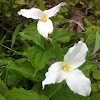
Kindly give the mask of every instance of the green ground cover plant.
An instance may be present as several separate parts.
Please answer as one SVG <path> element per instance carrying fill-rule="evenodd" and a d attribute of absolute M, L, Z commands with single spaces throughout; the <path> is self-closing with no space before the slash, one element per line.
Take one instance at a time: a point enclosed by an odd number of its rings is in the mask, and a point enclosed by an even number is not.
<path fill-rule="evenodd" d="M 87 0 L 89 1 L 83 0 L 0 0 L 0 59 L 0 100 L 100 100 L 100 0 Z M 32 10 L 31 14 L 26 12 L 26 11 L 34 7 L 35 7 L 35 10 L 38 9 L 40 13 L 36 15 L 38 11 L 35 12 Z M 67 77 L 66 75 L 70 74 L 73 67 L 74 70 L 78 70 L 77 73 Z M 60 74 L 60 70 L 67 74 Z M 76 81 L 72 78 L 77 75 Z M 72 83 L 77 84 L 74 88 Z M 58 62 L 63 63 L 61 66 Z M 62 69 L 57 70 L 58 67 Z M 85 76 L 84 80 L 81 79 Z M 42 16 L 39 16 L 41 12 Z M 72 81 L 69 83 L 70 79 Z M 80 86 L 80 88 L 77 87 Z"/>

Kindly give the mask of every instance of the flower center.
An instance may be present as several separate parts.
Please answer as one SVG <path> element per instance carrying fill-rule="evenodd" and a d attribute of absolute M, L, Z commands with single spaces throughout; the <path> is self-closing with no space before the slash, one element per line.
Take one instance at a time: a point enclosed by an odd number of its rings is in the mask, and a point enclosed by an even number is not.
<path fill-rule="evenodd" d="M 72 67 L 68 65 L 63 65 L 62 68 L 62 70 L 66 71 L 65 72 L 69 71 Z"/>
<path fill-rule="evenodd" d="M 43 16 L 41 18 L 42 21 L 45 22 L 47 21 L 47 19 L 46 15 L 43 14 Z"/>

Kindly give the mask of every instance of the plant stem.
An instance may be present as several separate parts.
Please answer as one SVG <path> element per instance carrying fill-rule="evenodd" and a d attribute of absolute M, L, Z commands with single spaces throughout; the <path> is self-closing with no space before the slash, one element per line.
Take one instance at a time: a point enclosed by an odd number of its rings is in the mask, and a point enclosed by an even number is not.
<path fill-rule="evenodd" d="M 12 31 L 14 31 L 14 18 L 13 5 L 13 0 L 10 0 L 10 5 L 11 17 L 11 21 Z"/>
<path fill-rule="evenodd" d="M 1 6 L 2 9 L 1 10 L 3 14 L 2 15 L 2 25 L 1 30 L 0 41 L 2 39 L 4 31 L 4 20 L 5 14 L 3 8 L 3 3 L 1 3 L 2 8 Z"/>

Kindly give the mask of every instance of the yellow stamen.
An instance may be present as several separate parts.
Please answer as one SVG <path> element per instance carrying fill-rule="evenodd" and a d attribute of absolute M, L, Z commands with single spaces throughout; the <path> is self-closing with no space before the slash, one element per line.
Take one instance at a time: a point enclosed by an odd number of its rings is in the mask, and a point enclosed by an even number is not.
<path fill-rule="evenodd" d="M 47 19 L 46 15 L 43 14 L 43 16 L 41 18 L 42 21 L 45 22 L 47 21 Z"/>
<path fill-rule="evenodd" d="M 66 64 L 62 66 L 62 70 L 66 71 L 65 72 L 69 71 L 72 67 L 68 65 L 66 65 Z"/>

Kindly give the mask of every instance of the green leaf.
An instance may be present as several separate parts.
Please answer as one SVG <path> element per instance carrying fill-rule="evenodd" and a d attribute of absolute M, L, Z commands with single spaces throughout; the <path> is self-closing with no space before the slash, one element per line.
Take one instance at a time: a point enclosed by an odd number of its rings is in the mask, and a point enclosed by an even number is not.
<path fill-rule="evenodd" d="M 50 100 L 47 96 L 43 95 L 40 95 L 40 100 Z"/>
<path fill-rule="evenodd" d="M 97 69 L 93 71 L 93 77 L 98 80 L 100 79 L 100 70 L 98 69 Z"/>
<path fill-rule="evenodd" d="M 100 81 L 97 82 L 97 84 L 100 91 Z"/>
<path fill-rule="evenodd" d="M 15 30 L 14 34 L 12 36 L 12 41 L 11 48 L 12 48 L 15 42 L 16 38 L 16 36 L 17 36 L 20 29 L 22 25 L 23 24 L 19 24 Z"/>
<path fill-rule="evenodd" d="M 10 90 L 5 94 L 5 98 L 8 100 L 40 100 L 39 95 L 35 92 L 30 90 L 26 90 L 22 88 L 19 89 L 15 88 L 11 90 Z"/>
<path fill-rule="evenodd" d="M 47 65 L 41 70 L 37 71 L 37 72 L 33 79 L 35 79 L 33 80 L 38 82 L 39 81 L 43 81 L 44 77 L 45 79 L 45 74 L 48 70 L 49 66 Z"/>
<path fill-rule="evenodd" d="M 25 0 L 16 0 L 15 3 L 21 5 L 25 5 L 26 4 Z"/>
<path fill-rule="evenodd" d="M 84 37 L 86 45 L 87 43 L 88 48 L 94 48 L 95 47 L 96 37 L 96 33 L 100 33 L 100 28 L 96 26 L 92 26 L 94 25 L 87 27 L 84 35 L 86 37 Z"/>
<path fill-rule="evenodd" d="M 90 60 L 94 55 L 92 54 L 93 52 L 88 50 L 86 58 L 86 60 Z"/>
<path fill-rule="evenodd" d="M 35 71 L 33 67 L 30 62 L 29 62 L 25 59 L 22 59 L 18 60 L 14 63 L 9 64 L 9 66 L 7 68 L 10 70 L 12 70 L 18 74 L 28 79 L 33 80 L 33 77 L 35 73 Z M 18 64 L 18 62 L 19 62 L 19 63 Z"/>
<path fill-rule="evenodd" d="M 98 10 L 99 11 L 95 11 L 95 15 L 98 16 L 96 15 L 100 15 L 100 11 Z"/>
<path fill-rule="evenodd" d="M 15 73 L 16 72 L 10 71 L 9 70 L 7 77 L 7 85 L 12 86 L 18 86 L 18 85 L 21 81 L 23 79 L 20 75 Z"/>
<path fill-rule="evenodd" d="M 81 96 L 74 93 L 66 86 L 64 86 L 57 92 L 56 93 L 52 98 L 51 100 L 89 100 L 89 98 L 87 97 Z"/>
<path fill-rule="evenodd" d="M 37 71 L 35 71 L 35 70 L 31 64 L 31 63 L 26 60 L 24 59 L 25 58 L 21 59 L 15 61 L 17 62 L 9 64 L 7 68 L 8 68 L 10 72 L 9 73 L 7 81 L 8 84 L 14 85 L 18 85 L 18 84 L 22 78 L 21 76 L 25 77 L 26 78 L 29 80 L 30 79 L 31 80 L 38 81 L 42 81 L 45 77 L 45 73 L 47 72 L 48 68 L 48 66 L 47 66 L 41 70 Z"/>
<path fill-rule="evenodd" d="M 50 34 L 50 38 L 52 38 L 55 42 L 60 43 L 65 43 L 70 41 L 71 37 L 73 34 L 74 33 L 69 30 L 64 28 L 59 28 L 61 29 L 55 29 L 51 35 Z"/>
<path fill-rule="evenodd" d="M 61 7 L 58 13 L 65 13 L 69 11 L 67 8 L 68 7 L 63 6 L 65 7 Z"/>
<path fill-rule="evenodd" d="M 85 42 L 89 48 L 93 48 L 95 44 L 95 41 L 96 37 L 95 36 L 95 32 L 90 29 L 87 29 L 85 33 Z"/>
<path fill-rule="evenodd" d="M 98 94 L 94 94 L 94 95 L 90 97 L 90 100 L 100 100 L 100 93 L 96 93 Z"/>
<path fill-rule="evenodd" d="M 0 59 L 5 58 L 3 57 L 7 56 L 7 54 L 3 52 L 0 51 Z M 0 63 L 1 63 L 1 62 L 0 61 Z"/>
<path fill-rule="evenodd" d="M 54 24 L 57 24 L 66 22 L 70 22 L 67 18 L 66 20 L 63 16 L 57 15 L 59 16 L 53 17 L 51 19 Z"/>
<path fill-rule="evenodd" d="M 37 83 L 37 84 L 33 86 L 32 90 L 38 93 L 39 94 L 48 96 L 50 98 L 51 97 L 62 87 L 63 83 L 62 81 L 62 83 L 54 84 L 47 85 L 43 90 L 42 87 L 41 83 Z"/>
<path fill-rule="evenodd" d="M 44 0 L 38 0 L 39 8 L 40 9 L 43 11 L 44 10 L 45 10 L 44 2 L 45 4 Z"/>
<path fill-rule="evenodd" d="M 80 3 L 83 7 L 85 4 L 85 3 L 81 1 L 80 2 Z"/>
<path fill-rule="evenodd" d="M 100 20 L 97 20 L 96 24 L 100 24 Z"/>
<path fill-rule="evenodd" d="M 93 53 L 94 55 L 96 52 L 100 47 L 100 33 L 99 35 L 97 31 L 96 34 L 96 38 L 95 45 Z"/>
<path fill-rule="evenodd" d="M 55 53 L 57 61 L 62 61 L 64 57 L 63 56 L 63 52 L 61 48 L 60 49 L 60 45 L 59 47 L 58 45 L 53 39 L 49 39 L 51 42 L 53 46 Z"/>
<path fill-rule="evenodd" d="M 96 83 L 92 83 L 91 86 L 92 91 L 94 92 L 98 92 L 99 88 L 98 90 L 98 87 Z"/>
<path fill-rule="evenodd" d="M 0 100 L 6 100 L 1 94 L 0 95 Z"/>
<path fill-rule="evenodd" d="M 94 63 L 90 61 L 86 61 L 81 67 L 78 68 L 83 71 L 86 70 L 87 70 L 93 67 L 94 66 L 96 65 Z"/>
<path fill-rule="evenodd" d="M 11 58 L 8 58 L 4 59 L 0 59 L 0 66 L 6 65 L 12 62 Z"/>
<path fill-rule="evenodd" d="M 88 7 L 86 9 L 87 11 L 93 8 L 93 3 L 91 1 L 88 5 Z"/>
<path fill-rule="evenodd" d="M 8 90 L 8 89 L 5 83 L 0 79 L 0 92 L 3 96 Z"/>
<path fill-rule="evenodd" d="M 84 18 L 84 21 L 87 26 L 91 26 L 92 25 L 90 21 L 86 18 Z"/>
<path fill-rule="evenodd" d="M 36 24 L 35 22 L 31 24 L 24 29 L 24 31 L 19 33 L 22 38 L 22 39 L 27 40 L 31 40 L 36 44 L 43 48 L 44 50 L 44 40 L 42 36 L 38 33 L 37 28 L 37 22 Z"/>
<path fill-rule="evenodd" d="M 55 57 L 53 48 L 51 47 L 46 48 L 45 50 L 40 48 L 36 46 L 28 48 L 25 52 L 25 55 L 29 58 L 27 58 L 32 64 L 35 69 L 36 70 L 40 70 L 44 68 L 49 59 L 54 58 Z"/>

